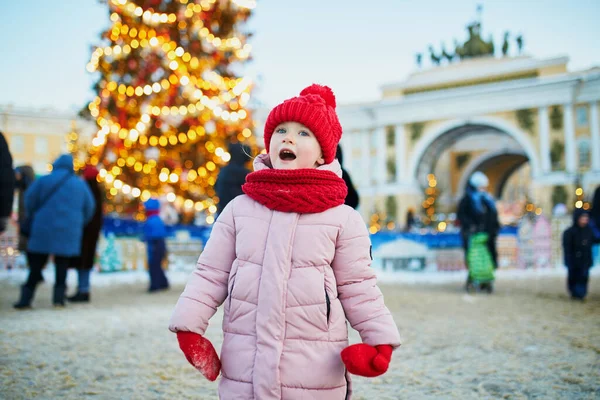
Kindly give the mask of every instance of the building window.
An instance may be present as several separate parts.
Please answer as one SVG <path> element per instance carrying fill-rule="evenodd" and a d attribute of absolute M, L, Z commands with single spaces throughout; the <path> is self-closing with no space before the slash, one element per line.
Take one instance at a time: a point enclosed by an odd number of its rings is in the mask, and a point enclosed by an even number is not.
<path fill-rule="evenodd" d="M 388 147 L 392 147 L 395 146 L 395 127 L 393 126 L 387 126 L 386 129 L 386 143 Z"/>
<path fill-rule="evenodd" d="M 24 137 L 20 135 L 15 135 L 10 137 L 10 152 L 15 153 L 19 154 L 24 152 Z"/>
<path fill-rule="evenodd" d="M 376 176 L 378 171 L 377 167 L 378 167 L 378 133 L 377 129 L 369 132 L 369 160 L 370 164 L 369 169 L 369 177 L 368 181 L 371 186 L 376 184 L 377 182 Z"/>
<path fill-rule="evenodd" d="M 386 164 L 386 182 L 390 183 L 396 180 L 396 166 L 395 159 L 391 158 L 388 158 Z"/>
<path fill-rule="evenodd" d="M 577 145 L 578 156 L 579 162 L 579 168 L 585 169 L 589 169 L 591 165 L 591 150 L 590 143 L 589 139 L 585 138 L 583 139 L 579 139 Z"/>
<path fill-rule="evenodd" d="M 576 107 L 576 123 L 578 127 L 584 127 L 588 126 L 588 110 L 586 106 L 580 106 Z"/>
<path fill-rule="evenodd" d="M 48 139 L 43 137 L 39 137 L 35 139 L 35 153 L 38 154 L 43 154 L 47 152 L 48 148 Z"/>

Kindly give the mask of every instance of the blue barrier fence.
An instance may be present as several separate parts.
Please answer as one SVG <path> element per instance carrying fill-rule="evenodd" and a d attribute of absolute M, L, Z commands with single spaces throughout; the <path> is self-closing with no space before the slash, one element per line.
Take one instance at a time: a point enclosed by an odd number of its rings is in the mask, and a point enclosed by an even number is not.
<path fill-rule="evenodd" d="M 386 232 L 379 232 L 371 235 L 371 241 L 374 249 L 377 249 L 381 244 L 398 239 L 404 239 L 414 241 L 425 245 L 429 248 L 434 249 L 453 248 L 462 246 L 460 233 L 423 233 L 425 234 L 401 232 L 388 231 Z M 118 237 L 125 236 L 132 237 L 141 236 L 143 227 L 143 222 L 133 220 L 105 217 L 103 228 L 104 234 L 113 233 Z M 213 226 L 175 225 L 166 227 L 170 236 L 174 237 L 176 231 L 188 231 L 191 237 L 201 239 L 205 244 L 209 237 Z M 510 235 L 517 235 L 517 227 L 503 227 L 499 234 Z"/>

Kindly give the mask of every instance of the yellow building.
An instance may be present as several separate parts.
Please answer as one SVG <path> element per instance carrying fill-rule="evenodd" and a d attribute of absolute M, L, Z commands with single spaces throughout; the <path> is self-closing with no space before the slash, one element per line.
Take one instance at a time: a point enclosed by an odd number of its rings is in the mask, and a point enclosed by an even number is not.
<path fill-rule="evenodd" d="M 463 193 L 470 174 L 479 169 L 490 177 L 490 191 L 498 198 L 520 196 L 506 189 L 517 181 L 526 191 L 519 195 L 533 202 L 540 212 L 549 213 L 553 205 L 552 197 L 559 185 L 568 193 L 568 205 L 574 200 L 576 183 L 589 193 L 600 183 L 600 136 L 598 103 L 600 99 L 600 68 L 576 72 L 567 71 L 568 57 L 541 59 L 521 56 L 504 58 L 484 57 L 470 59 L 413 73 L 404 81 L 383 86 L 381 100 L 369 103 L 338 106 L 338 112 L 344 131 L 341 144 L 344 151 L 344 162 L 358 188 L 361 198 L 360 210 L 367 221 L 375 211 L 395 214 L 395 220 L 402 225 L 407 208 L 421 210 L 431 181 L 438 190 L 438 212 L 452 212 Z"/>
<path fill-rule="evenodd" d="M 79 118 L 73 114 L 48 110 L 33 109 L 8 106 L 0 106 L 0 129 L 6 137 L 13 159 L 13 166 L 26 165 L 31 165 L 37 174 L 46 174 L 49 170 L 48 166 L 60 155 L 69 151 L 69 142 L 73 142 L 75 138 L 71 133 L 78 132 L 77 140 L 81 147 L 85 146 L 85 142 L 96 130 L 95 124 Z"/>

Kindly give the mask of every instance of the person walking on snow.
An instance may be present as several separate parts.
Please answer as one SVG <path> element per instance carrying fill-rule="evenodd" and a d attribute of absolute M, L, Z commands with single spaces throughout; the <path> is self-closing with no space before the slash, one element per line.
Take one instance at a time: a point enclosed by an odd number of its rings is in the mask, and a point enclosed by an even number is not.
<path fill-rule="evenodd" d="M 0 130 L 0 236 L 7 228 L 9 219 L 12 212 L 15 188 L 15 177 L 12 165 L 13 161 L 7 142 L 2 132 Z"/>
<path fill-rule="evenodd" d="M 66 275 L 68 269 L 81 252 L 81 242 L 85 224 L 92 218 L 95 206 L 93 195 L 85 182 L 74 174 L 73 159 L 70 154 L 63 154 L 55 161 L 51 173 L 34 181 L 25 193 L 26 217 L 32 218 L 27 247 L 27 257 L 30 270 L 26 283 L 22 286 L 20 300 L 13 306 L 18 309 L 30 308 L 37 285 L 41 280 L 42 271 L 51 254 L 54 255 L 55 273 L 55 284 L 53 294 L 53 305 L 58 306 L 65 306 Z"/>
<path fill-rule="evenodd" d="M 597 186 L 595 190 L 593 195 L 590 213 L 590 220 L 589 224 L 597 238 L 600 238 L 600 186 Z M 600 244 L 595 244 L 592 248 L 592 259 L 593 257 L 592 265 L 596 265 L 600 264 Z"/>
<path fill-rule="evenodd" d="M 17 210 L 19 227 L 23 224 L 26 218 L 25 209 L 25 192 L 34 181 L 35 179 L 35 173 L 33 169 L 30 165 L 22 165 L 15 168 L 15 185 L 18 195 L 18 208 Z M 20 233 L 19 236 L 18 247 L 19 251 L 25 254 L 27 250 L 27 237 Z"/>
<path fill-rule="evenodd" d="M 254 158 L 254 169 L 243 188 L 245 195 L 238 196 L 227 205 L 215 223 L 209 240 L 172 314 L 169 329 L 177 334 L 180 347 L 188 361 L 210 380 L 215 380 L 222 371 L 218 390 L 220 399 L 350 399 L 352 391 L 349 373 L 373 378 L 387 372 L 393 350 L 401 346 L 398 329 L 378 287 L 371 264 L 369 234 L 360 214 L 344 203 L 347 191 L 335 153 L 342 131 L 335 109 L 336 104 L 333 92 L 327 86 L 311 85 L 273 109 L 266 120 L 264 139 L 267 152 Z M 209 320 L 224 302 L 223 335 L 220 359 L 210 341 L 204 337 Z M 348 346 L 347 319 L 358 332 L 363 343 Z"/>
<path fill-rule="evenodd" d="M 584 300 L 587 294 L 587 290 L 589 277 L 589 269 L 593 266 L 592 253 L 592 245 L 595 243 L 600 243 L 600 237 L 596 237 L 592 229 L 589 224 L 590 216 L 587 211 L 580 209 L 576 209 L 573 214 L 573 225 L 563 232 L 563 243 L 564 263 L 568 270 L 567 287 L 572 299 L 577 300 Z"/>
<path fill-rule="evenodd" d="M 67 298 L 70 302 L 90 302 L 90 278 L 92 269 L 93 269 L 97 246 L 103 221 L 102 216 L 103 216 L 102 207 L 104 195 L 97 180 L 97 177 L 99 172 L 95 166 L 87 165 L 83 171 L 83 177 L 90 190 L 93 195 L 95 201 L 95 205 L 93 217 L 85 226 L 83 236 L 81 243 L 81 255 L 75 260 L 74 267 L 76 268 L 78 276 L 78 286 L 77 291 L 74 295 Z"/>
<path fill-rule="evenodd" d="M 166 256 L 166 244 L 167 230 L 164 222 L 160 217 L 160 203 L 158 199 L 151 198 L 144 203 L 145 210 L 147 218 L 143 230 L 143 238 L 146 243 L 147 249 L 148 270 L 150 279 L 149 293 L 169 289 L 169 284 L 166 275 L 162 267 L 162 263 Z"/>
<path fill-rule="evenodd" d="M 500 224 L 498 220 L 498 213 L 493 197 L 486 192 L 489 185 L 489 181 L 486 175 L 477 170 L 470 178 L 464 195 L 459 204 L 457 215 L 460 225 L 461 235 L 465 257 L 465 263 L 469 271 L 465 288 L 469 291 L 472 286 L 472 266 L 469 265 L 468 258 L 470 242 L 475 235 L 479 233 L 483 233 L 487 234 L 487 239 L 484 244 L 488 251 L 494 269 L 498 268 L 497 257 L 496 241 L 500 228 Z M 481 284 L 481 289 L 485 289 L 492 292 L 492 282 L 486 282 Z"/>

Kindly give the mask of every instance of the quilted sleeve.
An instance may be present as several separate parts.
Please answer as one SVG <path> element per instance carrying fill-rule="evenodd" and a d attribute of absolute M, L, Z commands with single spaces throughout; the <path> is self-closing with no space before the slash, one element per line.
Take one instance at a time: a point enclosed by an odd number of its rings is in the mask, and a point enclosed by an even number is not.
<path fill-rule="evenodd" d="M 203 335 L 208 326 L 209 319 L 214 315 L 217 309 L 224 301 L 227 295 L 227 289 L 229 273 L 235 258 L 235 230 L 233 214 L 234 201 L 232 201 L 225 208 L 215 223 L 208 241 L 198 260 L 196 268 L 191 275 L 187 284 L 176 305 L 170 320 L 169 329 L 174 332 L 181 331 L 190 331 Z"/>
<path fill-rule="evenodd" d="M 390 312 L 384 303 L 383 295 L 377 285 L 375 272 L 370 267 L 371 261 L 370 248 L 371 244 L 367 229 L 360 215 L 356 211 L 352 210 L 347 221 L 343 226 L 336 244 L 336 251 L 332 266 L 336 278 L 338 294 L 347 318 L 353 328 L 358 331 L 363 342 L 372 346 L 384 344 L 388 344 L 396 348 L 401 344 L 398 330 Z"/>

